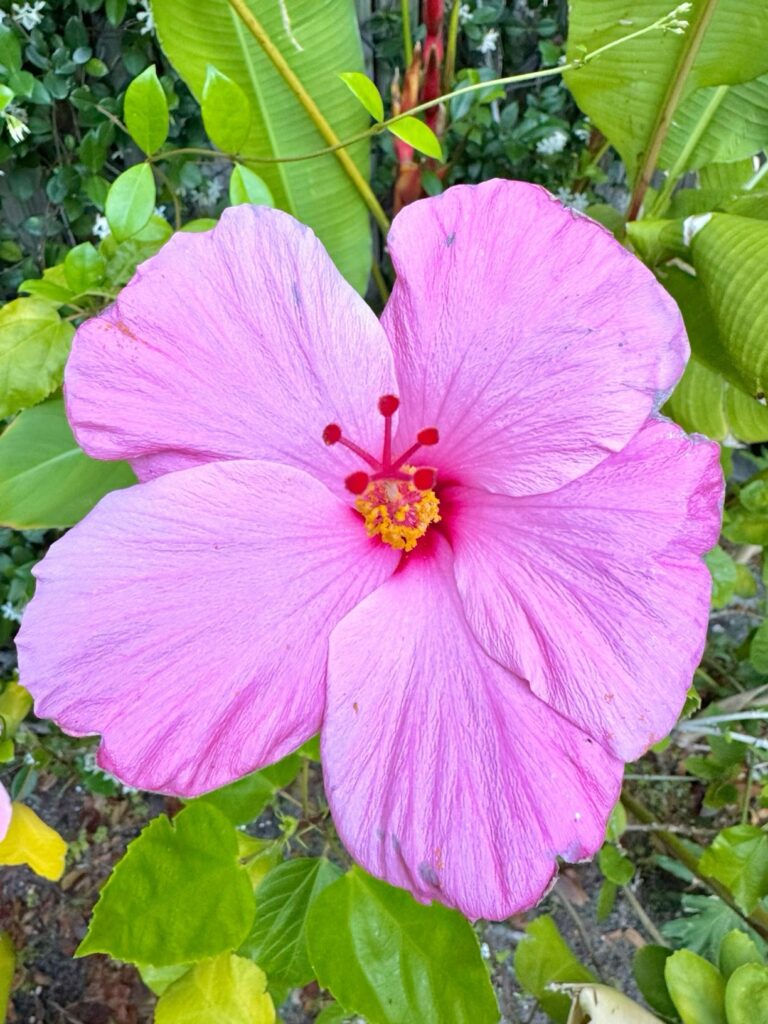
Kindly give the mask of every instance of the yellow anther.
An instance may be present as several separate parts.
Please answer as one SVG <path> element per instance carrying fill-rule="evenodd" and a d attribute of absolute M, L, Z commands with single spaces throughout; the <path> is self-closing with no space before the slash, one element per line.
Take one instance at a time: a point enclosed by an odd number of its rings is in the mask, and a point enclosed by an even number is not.
<path fill-rule="evenodd" d="M 426 532 L 430 524 L 440 521 L 439 500 L 433 490 L 420 491 L 408 480 L 380 480 L 372 482 L 354 504 L 363 517 L 369 536 L 379 536 L 381 540 L 396 549 L 408 552 L 414 549 L 418 541 Z"/>

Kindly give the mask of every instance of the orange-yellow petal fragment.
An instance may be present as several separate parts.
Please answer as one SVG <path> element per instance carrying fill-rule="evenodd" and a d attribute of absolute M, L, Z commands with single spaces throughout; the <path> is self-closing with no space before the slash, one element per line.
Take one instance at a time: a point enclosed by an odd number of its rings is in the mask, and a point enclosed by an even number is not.
<path fill-rule="evenodd" d="M 56 882 L 63 874 L 67 845 L 60 835 L 41 820 L 29 806 L 14 802 L 11 820 L 6 836 L 0 843 L 0 865 L 15 865 L 26 864 L 39 875 Z"/>
<path fill-rule="evenodd" d="M 366 529 L 370 536 L 379 536 L 381 540 L 397 550 L 411 551 L 426 532 L 430 524 L 440 521 L 439 500 L 433 490 L 418 490 L 410 480 L 387 480 L 372 481 L 362 495 L 356 500 L 355 506 L 364 518 Z M 407 472 L 410 467 L 403 467 Z"/>

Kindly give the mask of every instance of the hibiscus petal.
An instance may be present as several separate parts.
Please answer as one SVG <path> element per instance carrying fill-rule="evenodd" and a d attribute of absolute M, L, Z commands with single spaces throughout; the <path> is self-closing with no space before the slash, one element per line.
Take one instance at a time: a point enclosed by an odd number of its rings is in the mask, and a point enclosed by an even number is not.
<path fill-rule="evenodd" d="M 355 608 L 333 631 L 330 647 L 327 708 L 322 735 L 324 779 L 338 832 L 352 856 L 374 875 L 407 889 L 420 901 L 438 899 L 475 918 L 501 919 L 536 902 L 552 879 L 558 855 L 574 861 L 592 854 L 602 843 L 606 819 L 619 791 L 623 766 L 590 738 L 532 695 L 526 685 L 487 656 L 467 626 L 455 584 L 448 545 L 434 531 L 408 559 L 406 566 Z"/>
<path fill-rule="evenodd" d="M 375 405 L 380 396 L 395 389 L 390 346 L 374 314 L 341 276 L 313 232 L 286 214 L 267 208 L 243 205 L 226 210 L 215 230 L 203 233 L 176 233 L 156 256 L 144 263 L 110 309 L 79 327 L 64 378 L 68 415 L 79 443 L 95 458 L 133 460 L 142 479 L 201 462 L 229 458 L 266 459 L 297 466 L 339 486 L 360 461 L 339 446 L 332 450 L 322 444 L 322 429 L 330 422 L 338 422 L 360 445 L 381 447 L 382 424 Z"/>
<path fill-rule="evenodd" d="M 0 783 L 0 842 L 5 837 L 11 818 L 12 810 L 10 798 L 4 787 Z"/>
<path fill-rule="evenodd" d="M 681 317 L 674 302 L 649 271 L 598 224 L 563 207 L 541 186 L 498 180 L 475 186 L 456 186 L 441 196 L 410 204 L 396 218 L 387 241 L 398 276 L 382 320 L 394 348 L 401 397 L 400 442 L 407 446 L 417 430 L 430 424 L 439 428 L 442 442 L 429 455 L 443 477 L 511 495 L 546 492 L 576 478 L 625 445 L 671 389 L 683 371 L 688 349 Z"/>
<path fill-rule="evenodd" d="M 535 694 L 628 762 L 668 733 L 679 714 L 705 641 L 712 579 L 700 556 L 717 542 L 723 486 L 716 445 L 699 436 L 689 437 L 669 421 L 651 420 L 621 453 L 611 456 L 586 476 L 550 494 L 515 499 L 462 488 L 447 493 L 442 506 L 454 550 L 457 582 L 472 629 L 490 654 L 529 682 Z"/>
<path fill-rule="evenodd" d="M 366 536 L 357 514 L 304 472 L 274 464 L 236 461 L 217 463 L 167 475 L 149 483 L 109 494 L 83 522 L 56 543 L 37 569 L 37 592 L 26 612 L 18 641 L 21 677 L 35 699 L 36 712 L 76 735 L 103 733 L 99 763 L 131 785 L 189 796 L 215 788 L 290 752 L 319 729 L 324 707 L 328 636 L 341 617 L 394 570 L 398 553 Z"/>

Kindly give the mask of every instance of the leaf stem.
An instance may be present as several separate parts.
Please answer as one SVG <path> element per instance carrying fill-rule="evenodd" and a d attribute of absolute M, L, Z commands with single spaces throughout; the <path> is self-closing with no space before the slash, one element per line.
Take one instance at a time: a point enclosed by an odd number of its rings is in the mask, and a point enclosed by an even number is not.
<path fill-rule="evenodd" d="M 704 133 L 708 127 L 728 92 L 729 86 L 721 85 L 715 89 L 714 93 L 689 136 L 683 148 L 672 166 L 669 170 L 665 181 L 649 212 L 649 217 L 661 217 L 667 208 L 670 198 L 679 178 L 685 171 L 689 160 Z"/>
<path fill-rule="evenodd" d="M 401 9 L 402 29 L 404 56 L 405 68 L 410 67 L 413 56 L 413 44 L 411 28 L 410 11 L 410 0 L 401 0 Z"/>
<path fill-rule="evenodd" d="M 279 49 L 272 41 L 265 29 L 243 0 L 228 0 L 229 4 L 262 49 L 286 84 L 304 108 L 308 116 L 334 153 L 378 224 L 385 233 L 389 230 L 389 221 L 370 186 L 361 172 L 343 146 L 339 144 L 338 137 Z"/>
<path fill-rule="evenodd" d="M 736 913 L 763 938 L 768 940 L 768 912 L 759 907 L 755 909 L 751 915 L 745 914 L 736 904 L 728 889 L 715 879 L 700 873 L 698 859 L 678 837 L 666 829 L 660 827 L 654 830 L 657 838 L 675 858 Z M 646 806 L 629 794 L 626 788 L 622 792 L 621 801 L 625 808 L 638 820 L 646 824 L 653 824 L 654 816 Z"/>
<path fill-rule="evenodd" d="M 675 112 L 682 96 L 690 71 L 697 56 L 718 0 L 703 0 L 701 6 L 696 9 L 692 25 L 684 38 L 679 62 L 668 84 L 665 96 L 658 111 L 650 137 L 650 141 L 639 171 L 634 187 L 627 216 L 628 221 L 637 219 L 646 192 L 650 184 L 659 154 Z"/>

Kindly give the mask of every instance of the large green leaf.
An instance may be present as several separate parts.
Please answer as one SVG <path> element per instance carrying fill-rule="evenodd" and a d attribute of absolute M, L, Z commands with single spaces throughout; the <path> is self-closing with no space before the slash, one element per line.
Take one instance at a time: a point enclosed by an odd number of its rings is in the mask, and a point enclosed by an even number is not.
<path fill-rule="evenodd" d="M 496 1024 L 500 1014 L 472 926 L 459 913 L 435 903 L 428 907 L 418 903 L 406 892 L 387 885 L 354 868 L 320 893 L 310 909 L 307 931 L 310 958 L 322 986 L 329 989 L 344 1008 L 362 1014 L 370 1024 L 403 1024 L 407 1021 L 417 1021 L 421 1024 Z"/>
<path fill-rule="evenodd" d="M 257 913 L 251 932 L 240 951 L 262 967 L 268 973 L 270 981 L 293 987 L 306 985 L 315 976 L 307 954 L 306 919 L 315 897 L 340 876 L 340 870 L 324 857 L 292 859 L 279 864 L 264 877 L 256 892 Z"/>
<path fill-rule="evenodd" d="M 681 77 L 683 59 L 691 41 L 691 28 L 684 34 L 652 32 L 613 49 L 587 65 L 567 73 L 566 81 L 580 107 L 618 150 L 632 179 L 643 154 L 647 151 L 657 125 L 659 113 L 674 83 Z M 716 6 L 699 51 L 684 85 L 683 99 L 697 88 L 747 82 L 768 71 L 768 19 L 763 6 L 752 0 L 715 0 Z M 669 0 L 573 0 L 570 9 L 568 57 L 569 61 L 658 20 L 676 6 Z M 693 0 L 693 10 L 686 16 L 693 22 L 709 0 Z"/>
<path fill-rule="evenodd" d="M 514 965 L 519 982 L 526 991 L 535 996 L 548 1015 L 559 1024 L 565 1024 L 569 1014 L 570 998 L 562 992 L 553 991 L 550 986 L 554 983 L 578 983 L 595 981 L 594 974 L 578 961 L 561 935 L 554 920 L 548 915 L 541 915 L 527 925 L 525 938 L 519 944 L 515 953 Z"/>
<path fill-rule="evenodd" d="M 704 875 L 715 878 L 729 888 L 738 907 L 748 915 L 768 893 L 768 834 L 756 826 L 745 824 L 725 829 L 719 833 L 700 859 L 699 868 Z"/>
<path fill-rule="evenodd" d="M 134 484 L 135 477 L 128 463 L 93 460 L 77 446 L 66 418 L 62 398 L 53 398 L 20 414 L 0 436 L 0 523 L 17 529 L 60 528 L 75 525 L 107 492 Z"/>
<path fill-rule="evenodd" d="M 737 968 L 727 983 L 725 995 L 725 1006 L 728 1024 L 768 1024 L 768 967 L 754 963 L 749 963 Z"/>
<path fill-rule="evenodd" d="M 718 970 L 708 961 L 689 950 L 683 949 L 674 953 L 666 960 L 665 971 L 665 979 L 670 996 L 678 1012 L 683 1024 L 726 1024 L 724 1005 L 725 983 Z"/>
<path fill-rule="evenodd" d="M 697 274 L 703 284 L 723 351 L 727 357 L 730 369 L 744 389 L 754 395 L 764 394 L 768 389 L 768 262 L 768 222 L 717 212 L 693 238 L 692 249 Z"/>
<path fill-rule="evenodd" d="M 0 311 L 0 418 L 4 418 L 22 408 L 40 401 L 46 397 L 60 385 L 73 331 L 72 325 L 61 319 L 54 305 L 43 299 L 33 296 L 8 302 Z"/>
<path fill-rule="evenodd" d="M 768 142 L 768 75 L 741 85 L 703 88 L 695 91 L 682 103 L 675 113 L 659 157 L 659 166 L 669 168 L 675 165 L 678 173 L 700 168 L 709 163 L 736 161 L 752 155 L 761 150 Z M 689 151 L 687 159 L 677 166 L 677 161 L 692 139 L 695 143 Z"/>
<path fill-rule="evenodd" d="M 276 156 L 300 155 L 327 145 L 305 111 L 226 0 L 153 0 L 152 6 L 161 46 L 198 99 L 202 99 L 208 64 L 237 83 L 251 102 L 253 117 L 241 151 L 245 155 Z M 250 0 L 248 4 L 341 140 L 363 131 L 369 124 L 368 115 L 338 76 L 341 72 L 362 70 L 362 52 L 353 0 L 294 0 L 287 6 Z M 292 163 L 250 165 L 265 179 L 278 205 L 314 229 L 343 273 L 358 290 L 364 290 L 370 270 L 371 240 L 368 211 L 351 181 L 333 153 L 320 158 Z M 368 176 L 369 146 L 363 141 L 348 150 L 364 176 Z"/>
<path fill-rule="evenodd" d="M 131 844 L 102 891 L 86 936 L 77 950 L 78 955 L 103 952 L 121 960 L 159 967 L 191 962 L 236 949 L 247 935 L 254 915 L 254 900 L 248 874 L 238 862 L 237 832 L 225 816 L 208 804 L 195 802 L 181 811 L 171 823 L 164 814 L 153 820 Z"/>

